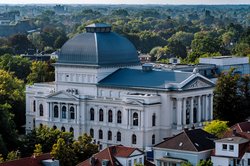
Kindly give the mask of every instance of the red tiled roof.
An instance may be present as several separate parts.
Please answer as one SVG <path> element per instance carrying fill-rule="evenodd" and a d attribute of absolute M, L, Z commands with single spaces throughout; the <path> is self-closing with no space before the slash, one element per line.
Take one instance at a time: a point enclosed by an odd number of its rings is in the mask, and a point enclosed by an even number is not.
<path fill-rule="evenodd" d="M 168 139 L 156 145 L 155 146 L 155 147 L 162 148 L 178 150 L 194 151 L 197 152 L 212 149 L 214 148 L 214 141 L 213 141 L 216 137 L 213 135 L 208 133 L 201 129 L 193 129 L 195 130 L 190 130 L 184 131 L 179 134 Z"/>
<path fill-rule="evenodd" d="M 231 127 L 230 128 L 228 131 L 226 131 L 223 137 L 225 138 L 228 137 L 232 137 L 233 135 L 238 136 L 245 138 L 250 139 L 250 122 L 246 121 L 247 122 L 241 122 L 236 124 Z M 234 130 L 236 131 L 236 135 L 234 134 Z"/>
<path fill-rule="evenodd" d="M 0 166 L 42 166 L 42 165 L 41 161 L 43 160 L 50 159 L 51 157 L 49 153 L 45 153 L 47 154 L 43 154 L 34 158 L 33 156 L 24 158 L 21 158 L 19 159 L 6 162 L 0 164 Z"/>
<path fill-rule="evenodd" d="M 115 157 L 122 157 L 127 158 L 136 150 L 140 151 L 142 154 L 143 152 L 136 148 L 127 147 L 120 145 L 116 145 L 118 146 L 111 146 L 94 155 L 93 155 L 92 159 L 95 160 L 95 166 L 101 166 L 102 164 L 102 160 L 109 160 L 108 166 L 121 166 L 121 163 L 118 162 Z M 91 166 L 91 158 L 90 158 L 77 165 L 78 166 Z M 150 166 L 149 164 L 148 166 Z"/>

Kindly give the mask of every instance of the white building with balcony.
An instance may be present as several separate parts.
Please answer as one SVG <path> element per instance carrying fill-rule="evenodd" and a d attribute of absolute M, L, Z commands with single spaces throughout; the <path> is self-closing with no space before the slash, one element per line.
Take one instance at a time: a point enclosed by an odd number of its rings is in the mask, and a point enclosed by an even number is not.
<path fill-rule="evenodd" d="M 164 138 L 168 137 L 180 132 L 184 128 L 190 128 L 193 126 L 202 126 L 204 121 L 209 121 L 213 119 L 213 91 L 214 83 L 200 74 L 196 69 L 192 72 L 164 71 L 153 70 L 151 65 L 140 66 L 136 49 L 131 42 L 115 33 L 111 32 L 111 26 L 104 24 L 94 24 L 86 27 L 86 33 L 80 34 L 66 42 L 61 49 L 58 60 L 55 64 L 55 82 L 49 83 L 38 83 L 26 86 L 26 131 L 28 132 L 41 125 L 45 125 L 65 131 L 70 131 L 74 133 L 75 138 L 84 133 L 88 133 L 100 144 L 101 149 L 111 145 L 116 145 L 121 144 L 126 146 L 142 148 L 148 147 L 160 142 Z"/>

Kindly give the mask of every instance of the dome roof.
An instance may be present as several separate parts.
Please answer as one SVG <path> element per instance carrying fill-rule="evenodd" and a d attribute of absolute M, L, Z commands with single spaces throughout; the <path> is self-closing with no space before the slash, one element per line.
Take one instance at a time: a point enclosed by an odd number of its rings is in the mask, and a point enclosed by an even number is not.
<path fill-rule="evenodd" d="M 78 64 L 100 66 L 104 66 L 125 65 L 130 65 L 139 64 L 138 54 L 133 44 L 127 39 L 115 33 L 111 32 L 111 26 L 106 24 L 102 24 L 93 24 L 86 26 L 86 32 L 78 35 L 69 40 L 63 45 L 59 54 L 58 63 Z"/>

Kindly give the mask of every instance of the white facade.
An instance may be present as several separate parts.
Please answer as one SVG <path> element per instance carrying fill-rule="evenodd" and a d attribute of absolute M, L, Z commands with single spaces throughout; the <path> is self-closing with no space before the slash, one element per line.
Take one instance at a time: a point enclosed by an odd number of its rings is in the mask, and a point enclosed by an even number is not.
<path fill-rule="evenodd" d="M 167 91 L 155 89 L 146 89 L 99 87 L 97 83 L 100 80 L 118 69 L 119 68 L 109 68 L 99 69 L 70 65 L 61 66 L 60 64 L 55 66 L 56 79 L 54 83 L 43 83 L 26 86 L 26 128 L 27 132 L 41 125 L 45 125 L 67 131 L 74 131 L 75 138 L 84 133 L 91 134 L 96 141 L 101 144 L 103 148 L 109 145 L 121 144 L 127 146 L 142 148 L 152 146 L 156 143 L 160 142 L 162 139 L 180 131 L 185 127 L 202 126 L 203 122 L 211 120 L 213 116 L 212 112 L 213 88 L 208 79 L 196 73 L 180 84 L 176 85 L 183 89 L 178 91 Z M 134 66 L 133 68 L 138 68 L 138 66 Z"/>

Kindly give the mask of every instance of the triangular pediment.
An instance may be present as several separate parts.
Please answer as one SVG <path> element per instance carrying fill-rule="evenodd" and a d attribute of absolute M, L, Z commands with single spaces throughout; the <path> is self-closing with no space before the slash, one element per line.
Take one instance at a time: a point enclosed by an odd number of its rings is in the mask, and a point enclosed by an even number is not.
<path fill-rule="evenodd" d="M 58 91 L 60 92 L 57 92 L 47 96 L 48 99 L 53 99 L 68 100 L 77 100 L 79 99 L 75 96 L 67 92 L 63 91 Z"/>
<path fill-rule="evenodd" d="M 139 106 L 137 105 L 142 106 L 143 106 L 142 102 L 143 104 L 143 101 L 133 100 L 135 99 L 131 100 L 133 99 L 128 99 L 125 101 L 126 104 L 135 105 Z"/>
<path fill-rule="evenodd" d="M 140 152 L 142 151 L 136 150 L 130 155 L 130 157 L 135 156 L 142 155 L 144 153 Z"/>
<path fill-rule="evenodd" d="M 213 87 L 214 85 L 214 83 L 210 80 L 204 77 L 199 76 L 195 76 L 197 77 L 194 77 L 191 79 L 185 82 L 186 83 L 182 85 L 181 89 L 186 90 L 197 89 L 202 88 L 206 88 Z"/>

